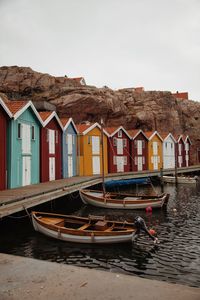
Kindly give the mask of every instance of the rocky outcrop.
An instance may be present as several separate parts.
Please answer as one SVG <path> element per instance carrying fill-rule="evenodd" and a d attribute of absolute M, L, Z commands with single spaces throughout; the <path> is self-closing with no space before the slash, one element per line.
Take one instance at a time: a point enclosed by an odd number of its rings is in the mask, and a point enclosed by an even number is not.
<path fill-rule="evenodd" d="M 54 77 L 49 75 L 36 72 L 29 68 L 13 66 L 14 67 L 0 67 L 0 92 L 4 93 L 11 99 L 25 99 L 35 101 L 48 101 L 56 106 L 57 111 L 60 116 L 72 117 L 76 123 L 86 120 L 93 121 L 98 121 L 103 117 L 106 126 L 115 126 L 122 125 L 127 129 L 136 128 L 140 128 L 144 130 L 154 130 L 172 132 L 173 134 L 178 133 L 189 134 L 193 143 L 193 162 L 197 163 L 197 148 L 200 148 L 200 102 L 190 101 L 192 100 L 176 99 L 170 92 L 158 91 L 137 91 L 134 89 L 127 89 L 113 90 L 106 87 L 102 88 L 98 88 L 91 86 L 83 86 L 76 81 L 66 77 Z"/>

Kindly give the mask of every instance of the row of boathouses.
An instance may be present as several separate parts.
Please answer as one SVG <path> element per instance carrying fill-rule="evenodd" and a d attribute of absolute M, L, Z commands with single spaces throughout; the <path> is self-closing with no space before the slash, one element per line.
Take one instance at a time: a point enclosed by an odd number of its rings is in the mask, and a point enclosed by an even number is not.
<path fill-rule="evenodd" d="M 0 127 L 1 131 L 0 138 L 0 190 L 8 188 L 13 188 L 48 181 L 75 176 L 94 175 L 100 174 L 102 170 L 102 155 L 104 155 L 104 173 L 110 173 L 149 170 L 156 170 L 174 168 L 177 162 L 177 167 L 186 167 L 190 165 L 190 148 L 191 142 L 189 136 L 178 135 L 174 137 L 171 133 L 147 132 L 140 130 L 127 130 L 121 126 L 105 128 L 102 130 L 100 124 L 87 122 L 79 124 L 75 124 L 72 118 L 59 118 L 55 111 L 46 111 L 38 112 L 31 101 L 5 101 L 0 97 Z M 102 138 L 103 136 L 103 154 L 101 144 Z"/>

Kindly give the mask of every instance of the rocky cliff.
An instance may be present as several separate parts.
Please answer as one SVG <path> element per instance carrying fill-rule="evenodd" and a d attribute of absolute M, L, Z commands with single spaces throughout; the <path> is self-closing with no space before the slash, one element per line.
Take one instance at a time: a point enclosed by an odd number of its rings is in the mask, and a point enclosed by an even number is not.
<path fill-rule="evenodd" d="M 123 125 L 127 129 L 136 128 L 140 128 L 144 130 L 154 130 L 171 132 L 174 134 L 180 133 L 189 134 L 193 144 L 193 156 L 192 154 L 193 163 L 197 163 L 197 148 L 200 148 L 200 102 L 197 102 L 189 100 L 177 99 L 169 92 L 161 91 L 141 91 L 137 92 L 134 88 L 115 90 L 107 88 L 98 88 L 91 86 L 83 86 L 78 82 L 72 79 L 65 77 L 55 77 L 37 72 L 27 67 L 20 67 L 14 66 L 10 67 L 0 67 L 0 92 L 6 94 L 9 99 L 23 99 L 35 101 L 47 101 L 56 106 L 57 112 L 60 116 L 72 117 L 76 123 L 86 120 L 93 121 L 100 121 L 102 116 L 107 126 Z"/>

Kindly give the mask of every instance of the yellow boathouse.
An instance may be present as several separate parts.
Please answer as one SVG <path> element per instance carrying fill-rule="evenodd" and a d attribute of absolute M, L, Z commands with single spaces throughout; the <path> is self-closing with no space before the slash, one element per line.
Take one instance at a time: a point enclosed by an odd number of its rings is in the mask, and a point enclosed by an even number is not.
<path fill-rule="evenodd" d="M 77 164 L 78 172 L 79 176 L 85 176 L 98 175 L 102 174 L 102 154 L 101 131 L 101 126 L 97 123 L 90 123 L 88 122 L 84 124 L 80 124 L 76 125 L 79 133 L 78 135 L 77 156 L 78 163 Z M 107 147 L 107 140 L 108 134 L 104 131 L 103 131 L 104 165 L 104 173 L 107 174 L 108 172 L 108 168 Z"/>
<path fill-rule="evenodd" d="M 163 162 L 162 145 L 163 141 L 162 138 L 157 131 L 148 131 L 150 132 L 145 132 L 146 137 L 147 135 L 148 141 L 148 168 L 150 171 L 155 170 L 159 170 L 162 168 Z"/>

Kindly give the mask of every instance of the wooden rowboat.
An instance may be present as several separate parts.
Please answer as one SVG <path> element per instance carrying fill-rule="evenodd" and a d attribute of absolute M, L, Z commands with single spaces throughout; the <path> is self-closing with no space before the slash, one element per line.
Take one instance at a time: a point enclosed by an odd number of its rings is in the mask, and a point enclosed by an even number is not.
<path fill-rule="evenodd" d="M 189 183 L 196 184 L 198 180 L 198 177 L 197 176 L 193 177 L 179 176 L 177 178 L 177 183 Z M 176 180 L 175 176 L 163 176 L 163 182 L 170 183 L 175 183 L 176 181 Z"/>
<path fill-rule="evenodd" d="M 102 191 L 90 190 L 84 189 L 86 190 L 81 190 L 79 191 L 82 201 L 86 204 L 90 204 L 95 206 L 104 208 L 123 209 L 144 209 L 150 206 L 153 208 L 161 208 L 168 203 L 169 195 L 164 193 L 158 196 L 148 196 L 146 195 L 140 196 L 129 194 L 107 193 L 104 195 Z"/>
<path fill-rule="evenodd" d="M 93 216 L 89 216 L 88 218 L 69 215 L 63 215 L 51 213 L 41 212 L 33 212 L 31 213 L 33 225 L 35 230 L 48 236 L 57 239 L 70 242 L 83 243 L 113 243 L 130 242 L 135 231 L 132 223 L 125 222 L 113 221 L 105 220 L 105 217 Z"/>

